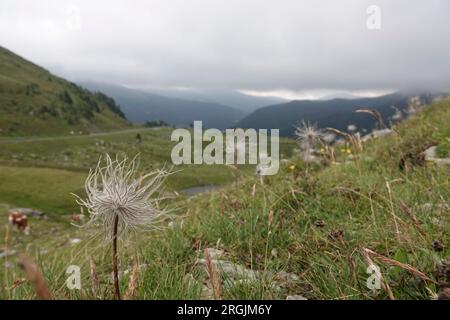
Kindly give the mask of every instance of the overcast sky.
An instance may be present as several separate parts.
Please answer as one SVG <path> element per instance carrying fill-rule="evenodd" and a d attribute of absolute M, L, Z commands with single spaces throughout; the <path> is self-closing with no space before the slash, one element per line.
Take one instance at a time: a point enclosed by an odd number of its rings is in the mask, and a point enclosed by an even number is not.
<path fill-rule="evenodd" d="M 178 88 L 239 90 L 253 95 L 277 95 L 286 97 L 319 96 L 337 92 L 349 92 L 367 96 L 394 89 L 450 89 L 450 0 L 339 0 L 316 0 L 312 1 L 290 0 L 100 0 L 0 0 L 0 44 L 60 75 L 76 81 L 100 81 L 144 88 Z M 381 10 L 380 29 L 369 29 L 366 22 L 372 16 L 365 11 L 371 5 L 377 5 Z M 369 20 L 369 26 L 376 26 L 376 20 Z"/>

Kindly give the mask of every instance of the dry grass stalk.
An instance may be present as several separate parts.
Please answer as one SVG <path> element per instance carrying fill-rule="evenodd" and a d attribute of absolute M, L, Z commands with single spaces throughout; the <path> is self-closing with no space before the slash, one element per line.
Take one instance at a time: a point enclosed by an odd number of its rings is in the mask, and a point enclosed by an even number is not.
<path fill-rule="evenodd" d="M 421 235 L 425 237 L 427 235 L 423 228 L 421 226 L 419 222 L 414 214 L 410 208 L 402 201 L 400 201 L 400 207 L 406 214 L 411 220 L 413 224 Z"/>
<path fill-rule="evenodd" d="M 19 266 L 24 270 L 27 275 L 28 279 L 32 284 L 34 288 L 37 297 L 42 300 L 51 300 L 52 296 L 49 290 L 46 282 L 38 266 L 32 261 L 24 254 L 20 254 L 19 257 Z"/>
<path fill-rule="evenodd" d="M 347 133 L 334 128 L 327 128 L 326 130 L 334 133 L 337 135 L 344 137 L 353 147 L 355 151 L 359 152 L 363 151 L 363 144 L 361 138 L 359 134 L 349 134 Z"/>
<path fill-rule="evenodd" d="M 324 155 L 331 163 L 335 163 L 336 161 L 335 153 L 334 148 L 326 144 L 323 145 L 324 151 L 325 149 Z"/>
<path fill-rule="evenodd" d="M 89 257 L 90 272 L 92 288 L 92 293 L 95 298 L 99 297 L 98 296 L 99 283 L 98 278 L 96 271 L 95 264 L 92 258 L 93 257 Z"/>
<path fill-rule="evenodd" d="M 380 276 L 381 286 L 383 289 L 388 295 L 390 300 L 395 300 L 395 298 L 391 289 L 387 282 L 385 280 L 381 273 L 380 272 Z M 375 265 L 370 256 L 368 252 L 369 249 L 363 248 L 361 251 L 361 252 L 366 263 L 368 267 L 372 266 L 376 266 Z"/>
<path fill-rule="evenodd" d="M 437 284 L 437 282 L 430 278 L 422 272 L 412 267 L 411 265 L 402 263 L 398 261 L 391 259 L 366 248 L 363 248 L 363 252 L 364 251 L 370 256 L 374 257 L 378 259 L 384 263 L 389 265 L 399 267 L 403 269 L 414 276 L 424 281 L 428 281 Z"/>
<path fill-rule="evenodd" d="M 205 249 L 205 258 L 206 262 L 205 266 L 208 276 L 209 281 L 212 288 L 214 297 L 216 300 L 220 300 L 222 295 L 222 275 L 220 271 L 214 267 L 211 257 L 207 249 Z"/>
<path fill-rule="evenodd" d="M 357 152 L 362 152 L 363 150 L 363 145 L 360 134 L 359 133 L 355 133 L 357 134 L 351 135 L 352 140 L 351 141 L 351 142 L 354 148 Z"/>
<path fill-rule="evenodd" d="M 137 257 L 134 261 L 132 272 L 128 286 L 128 288 L 124 296 L 125 300 L 131 300 L 135 299 L 138 283 L 138 278 L 140 270 L 140 266 Z"/>
<path fill-rule="evenodd" d="M 325 130 L 330 131 L 334 133 L 339 136 L 341 136 L 348 140 L 351 135 L 347 133 L 334 128 L 328 128 Z"/>
<path fill-rule="evenodd" d="M 273 210 L 270 210 L 268 216 L 268 227 L 270 228 L 273 222 L 274 214 Z"/>
<path fill-rule="evenodd" d="M 359 109 L 354 112 L 359 113 L 365 113 L 369 114 L 378 122 L 381 127 L 385 127 L 385 125 L 382 116 L 379 111 L 375 109 L 365 108 L 363 109 Z"/>
<path fill-rule="evenodd" d="M 389 201 L 391 210 L 391 214 L 393 217 L 394 222 L 396 230 L 397 237 L 399 242 L 400 242 L 400 231 L 398 225 L 397 220 L 401 220 L 395 213 L 393 200 L 393 196 L 392 189 L 391 189 L 389 181 L 386 181 L 386 186 L 388 191 L 389 197 Z"/>
<path fill-rule="evenodd" d="M 13 290 L 19 287 L 23 284 L 27 282 L 27 279 L 25 278 L 17 278 L 19 279 L 15 279 L 12 286 L 7 289 L 9 290 Z"/>

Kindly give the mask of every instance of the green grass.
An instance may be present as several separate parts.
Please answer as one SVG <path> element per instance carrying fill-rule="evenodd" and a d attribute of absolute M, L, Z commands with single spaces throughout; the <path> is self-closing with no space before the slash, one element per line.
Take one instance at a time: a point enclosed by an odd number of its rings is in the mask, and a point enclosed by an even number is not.
<path fill-rule="evenodd" d="M 440 142 L 437 146 L 436 152 L 438 157 L 441 158 L 446 158 L 450 157 L 450 144 L 449 140 L 445 140 L 441 142 Z"/>
<path fill-rule="evenodd" d="M 121 157 L 125 156 L 132 158 L 139 154 L 141 169 L 144 172 L 165 167 L 169 169 L 171 165 L 171 150 L 176 143 L 169 140 L 173 128 L 138 128 L 122 131 L 90 135 L 81 135 L 50 137 L 26 137 L 0 140 L 0 163 L 6 166 L 25 167 L 36 167 L 58 169 L 63 169 L 75 172 L 82 172 L 86 173 L 97 164 L 98 160 L 107 153 L 113 156 L 117 155 Z M 167 185 L 170 189 L 179 190 L 195 186 L 210 185 L 221 185 L 234 181 L 241 171 L 252 174 L 254 166 L 240 166 L 240 171 L 227 166 L 217 165 L 182 165 L 171 168 L 178 173 L 168 177 Z M 281 139 L 280 153 L 284 157 L 291 155 L 295 144 L 291 139 Z M 141 140 L 135 138 L 139 133 Z"/>
<path fill-rule="evenodd" d="M 85 177 L 84 173 L 56 169 L 38 168 L 28 168 L 0 166 L 0 178 L 2 182 L 0 184 L 0 203 L 5 203 L 21 207 L 37 208 L 49 214 L 54 218 L 62 214 L 71 214 L 80 211 L 74 203 L 74 197 L 69 193 L 83 194 L 83 185 Z"/>
<path fill-rule="evenodd" d="M 84 133 L 123 129 L 130 126 L 121 114 L 113 100 L 103 95 L 96 93 L 92 93 L 50 73 L 46 70 L 18 56 L 4 48 L 0 46 L 0 136 L 49 135 L 69 134 L 71 131 Z"/>
<path fill-rule="evenodd" d="M 367 272 L 361 249 L 368 248 L 386 257 L 411 266 L 435 281 L 443 281 L 437 274 L 440 261 L 449 257 L 450 230 L 450 168 L 431 165 L 421 161 L 420 153 L 441 138 L 450 136 L 450 100 L 444 100 L 433 105 L 417 116 L 398 125 L 393 136 L 370 141 L 364 145 L 364 151 L 351 160 L 342 154 L 338 160 L 341 164 L 328 166 L 310 166 L 307 174 L 301 160 L 294 158 L 283 164 L 278 175 L 265 178 L 262 184 L 251 171 L 241 170 L 226 188 L 187 199 L 181 198 L 169 204 L 179 215 L 173 227 L 141 234 L 120 246 L 122 270 L 130 269 L 135 258 L 143 266 L 140 272 L 137 299 L 155 299 L 200 298 L 204 276 L 195 264 L 198 252 L 209 247 L 218 247 L 225 251 L 228 260 L 259 272 L 260 276 L 255 281 L 232 285 L 225 274 L 222 297 L 232 299 L 284 299 L 289 294 L 299 294 L 311 299 L 387 299 L 389 295 L 383 290 L 373 292 L 366 287 Z M 34 258 L 42 269 L 55 297 L 65 299 L 85 298 L 92 299 L 88 257 L 92 256 L 101 279 L 101 298 L 112 299 L 110 246 L 89 239 L 89 235 L 68 226 L 51 237 L 68 236 L 77 231 L 83 242 L 78 246 L 45 247 L 29 249 L 28 254 Z M 402 268 L 389 265 L 373 256 L 374 263 L 379 266 L 396 299 L 429 299 L 434 297 L 440 288 L 433 282 L 421 280 Z M 65 270 L 69 264 L 81 265 L 83 291 L 70 291 L 65 286 Z M 30 283 L 25 283 L 14 289 L 0 291 L 1 298 L 31 299 L 35 297 Z M 23 273 L 14 265 L 9 269 L 0 268 L 1 283 L 8 289 Z M 276 276 L 281 270 L 297 275 L 299 280 L 279 281 Z M 130 276 L 128 272 L 121 280 L 122 291 L 126 291 Z M 445 246 L 442 251 L 435 251 L 431 245 L 436 239 Z M 84 166 L 82 159 L 80 154 L 70 165 Z M 190 180 L 198 174 L 185 168 Z M 43 235 L 43 239 L 51 239 L 49 235 Z M 174 173 L 174 180 L 181 173 Z"/>

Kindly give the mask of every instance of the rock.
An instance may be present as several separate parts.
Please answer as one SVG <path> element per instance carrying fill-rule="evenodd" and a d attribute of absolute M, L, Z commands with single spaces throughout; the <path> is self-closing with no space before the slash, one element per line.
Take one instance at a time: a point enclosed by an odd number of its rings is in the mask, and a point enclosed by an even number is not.
<path fill-rule="evenodd" d="M 286 297 L 286 300 L 308 300 L 308 299 L 300 295 L 290 295 Z"/>
<path fill-rule="evenodd" d="M 212 248 L 206 248 L 211 258 L 211 262 L 213 269 L 220 270 L 222 277 L 222 286 L 225 288 L 230 288 L 243 285 L 250 284 L 257 279 L 266 275 L 274 280 L 271 285 L 274 290 L 281 291 L 283 287 L 288 287 L 293 283 L 297 282 L 301 279 L 298 275 L 284 271 L 282 271 L 275 273 L 269 271 L 265 272 L 261 271 L 256 271 L 249 269 L 242 265 L 230 261 L 224 260 L 225 253 L 223 250 Z M 213 293 L 208 282 L 208 277 L 206 269 L 206 259 L 202 258 L 198 258 L 195 263 L 196 266 L 201 273 L 201 277 L 200 280 L 196 280 L 192 275 L 188 274 L 185 277 L 185 281 L 192 282 L 203 283 L 202 298 L 207 299 L 213 299 Z M 200 257 L 204 257 L 204 250 L 198 250 L 196 254 Z M 275 255 L 278 253 L 272 249 L 271 255 Z"/>
<path fill-rule="evenodd" d="M 7 250 L 9 251 L 4 251 L 0 252 L 0 258 L 2 258 L 12 256 L 16 254 L 16 250 Z"/>
<path fill-rule="evenodd" d="M 241 288 L 243 287 L 241 286 L 253 286 L 253 280 L 248 279 L 244 279 L 234 280 L 226 279 L 228 280 L 223 280 L 222 288 L 231 289 L 236 288 L 234 287 Z M 271 284 L 267 284 L 267 285 L 271 290 L 280 292 L 282 289 L 280 286 L 275 283 L 269 283 Z"/>
<path fill-rule="evenodd" d="M 424 151 L 425 159 L 425 161 L 433 163 L 437 165 L 449 165 L 450 167 L 450 158 L 439 158 L 436 156 L 436 152 L 437 146 L 433 146 Z"/>
<path fill-rule="evenodd" d="M 211 262 L 214 267 L 221 271 L 223 275 L 226 275 L 226 277 L 237 279 L 243 279 L 256 280 L 257 276 L 257 272 L 246 268 L 243 266 L 229 261 L 213 259 L 212 258 Z M 201 266 L 206 267 L 206 259 L 197 259 L 196 264 Z"/>
<path fill-rule="evenodd" d="M 370 134 L 363 136 L 361 140 L 364 142 L 365 142 L 372 139 L 377 138 L 383 137 L 391 135 L 394 131 L 391 129 L 384 129 L 380 130 L 375 130 L 370 133 Z"/>
<path fill-rule="evenodd" d="M 214 248 L 205 248 L 207 249 L 203 250 L 199 250 L 197 251 L 199 255 L 203 257 L 205 255 L 205 251 L 206 250 L 211 258 L 212 259 L 220 259 L 225 256 L 225 252 L 222 250 Z"/>
<path fill-rule="evenodd" d="M 275 279 L 282 282 L 286 284 L 293 282 L 296 282 L 300 280 L 300 277 L 297 275 L 292 273 L 288 273 L 285 271 L 280 271 L 282 272 L 278 272 L 275 276 Z"/>
<path fill-rule="evenodd" d="M 435 146 L 431 146 L 433 147 L 430 147 L 424 151 L 425 156 L 425 160 L 430 161 L 435 158 L 435 155 L 437 147 Z"/>

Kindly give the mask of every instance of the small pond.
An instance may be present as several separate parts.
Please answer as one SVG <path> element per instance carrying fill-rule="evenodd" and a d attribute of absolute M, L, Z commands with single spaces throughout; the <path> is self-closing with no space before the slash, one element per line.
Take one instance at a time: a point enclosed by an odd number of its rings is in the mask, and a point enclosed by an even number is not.
<path fill-rule="evenodd" d="M 203 186 L 198 186 L 184 189 L 180 191 L 180 192 L 185 194 L 190 197 L 191 196 L 197 195 L 197 194 L 214 190 L 215 190 L 221 187 L 217 185 L 207 185 Z"/>

